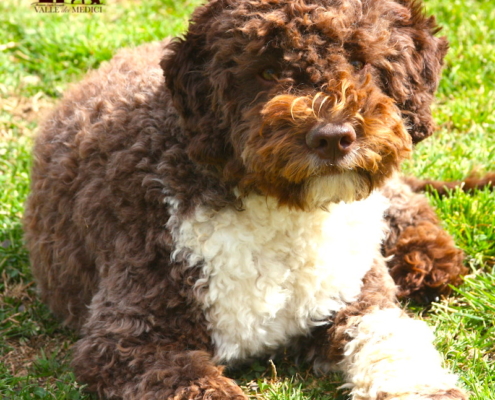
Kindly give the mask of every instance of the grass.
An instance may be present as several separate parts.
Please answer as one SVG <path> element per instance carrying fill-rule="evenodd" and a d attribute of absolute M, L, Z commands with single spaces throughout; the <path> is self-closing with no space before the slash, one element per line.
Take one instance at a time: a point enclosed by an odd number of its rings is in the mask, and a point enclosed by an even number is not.
<path fill-rule="evenodd" d="M 75 380 L 70 368 L 70 346 L 77 339 L 53 319 L 46 307 L 37 301 L 26 252 L 23 247 L 20 220 L 29 186 L 30 150 L 34 133 L 39 122 L 71 82 L 77 81 L 85 72 L 111 57 L 116 49 L 181 33 L 185 28 L 188 15 L 199 0 L 175 2 L 171 0 L 124 1 L 108 2 L 102 14 L 37 14 L 27 2 L 6 1 L 0 2 L 0 112 L 0 399 L 92 399 Z M 438 179 L 460 179 L 474 172 L 481 173 L 495 169 L 495 4 L 487 0 L 427 0 L 427 9 L 435 14 L 451 44 L 434 112 L 439 128 L 435 136 L 416 147 L 415 158 L 404 167 L 406 173 Z M 472 394 L 472 399 L 495 399 L 495 296 L 492 291 L 495 286 L 495 193 L 485 190 L 470 196 L 456 190 L 446 198 L 430 197 L 447 229 L 466 252 L 471 274 L 453 296 L 427 310 L 413 310 L 436 329 L 438 346 L 450 367 L 458 373 L 463 384 Z M 314 377 L 307 366 L 296 367 L 284 359 L 276 365 L 255 364 L 232 374 L 250 395 L 271 400 L 303 400 L 313 398 L 345 398 L 345 391 L 336 389 L 342 381 L 337 375 L 323 379 Z"/>

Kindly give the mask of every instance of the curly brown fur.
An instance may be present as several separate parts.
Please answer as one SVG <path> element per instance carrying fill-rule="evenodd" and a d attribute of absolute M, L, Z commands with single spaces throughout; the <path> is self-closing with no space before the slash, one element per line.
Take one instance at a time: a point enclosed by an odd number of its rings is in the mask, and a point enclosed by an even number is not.
<path fill-rule="evenodd" d="M 376 308 L 386 309 L 396 305 L 394 300 L 397 292 L 396 286 L 387 274 L 387 270 L 383 264 L 376 263 L 363 279 L 363 287 L 359 298 L 356 302 L 340 312 L 335 317 L 333 325 L 329 328 L 324 337 L 324 344 L 323 348 L 314 349 L 315 359 L 322 358 L 327 362 L 330 361 L 334 363 L 342 361 L 344 353 L 345 346 L 350 339 L 348 332 L 351 319 L 370 312 Z M 324 357 L 320 356 L 323 351 Z"/>
<path fill-rule="evenodd" d="M 458 286 L 462 281 L 462 276 L 469 272 L 463 264 L 464 253 L 455 246 L 452 238 L 441 227 L 440 221 L 424 196 L 413 192 L 405 179 L 397 178 L 388 181 L 382 190 L 385 196 L 390 199 L 391 204 L 385 215 L 390 230 L 384 245 L 384 253 L 386 257 L 390 257 L 388 264 L 390 273 L 400 288 L 398 295 L 401 298 L 410 298 L 419 303 L 428 304 L 439 299 L 443 295 L 451 294 L 451 285 Z"/>
<path fill-rule="evenodd" d="M 471 176 L 461 181 L 452 181 L 448 182 L 444 181 L 438 181 L 427 179 L 424 180 L 413 177 L 405 177 L 404 179 L 414 192 L 435 191 L 440 196 L 444 196 L 448 194 L 456 188 L 460 188 L 463 191 L 468 193 L 485 188 L 489 188 L 493 190 L 495 186 L 495 173 L 489 173 L 482 177 Z"/>
<path fill-rule="evenodd" d="M 388 262 L 390 272 L 400 289 L 398 294 L 399 298 L 410 298 L 419 303 L 428 304 L 451 292 L 451 286 L 459 286 L 462 282 L 462 276 L 466 275 L 468 270 L 463 264 L 464 253 L 456 247 L 451 237 L 441 227 L 440 221 L 424 196 L 418 193 L 426 191 L 433 191 L 440 196 L 446 195 L 456 188 L 469 192 L 485 188 L 493 189 L 495 174 L 489 173 L 482 177 L 471 176 L 462 181 L 454 181 L 450 182 L 418 179 L 414 177 L 405 177 L 390 179 L 381 191 L 390 199 L 391 205 L 386 214 L 386 219 L 390 227 L 390 232 L 384 244 L 384 253 L 387 257 L 391 257 Z"/>
<path fill-rule="evenodd" d="M 418 2 L 383 0 L 295 0 L 215 0 L 196 10 L 185 38 L 123 51 L 71 90 L 43 127 L 35 145 L 31 195 L 26 205 L 25 230 L 33 270 L 43 300 L 69 326 L 76 328 L 82 336 L 75 349 L 73 366 L 79 379 L 103 397 L 114 399 L 229 399 L 246 397 L 222 372 L 220 362 L 235 362 L 300 342 L 305 355 L 323 368 L 342 368 L 356 400 L 415 393 L 441 398 L 447 392 L 462 400 L 466 396 L 455 388 L 455 379 L 441 367 L 426 326 L 410 319 L 396 306 L 396 290 L 379 250 L 385 201 L 376 191 L 385 185 L 411 150 L 411 145 L 432 134 L 430 107 L 447 47 L 446 40 L 434 36 L 438 29 L 433 18 L 424 15 Z M 387 245 L 410 253 L 404 221 L 393 222 Z M 414 332 L 418 354 L 402 334 Z M 373 342 L 378 347 L 376 360 L 365 355 Z M 444 257 L 431 250 L 434 258 L 442 262 Z M 432 370 L 423 376 L 423 362 Z M 406 368 L 396 360 L 410 360 Z"/>
<path fill-rule="evenodd" d="M 495 180 L 495 173 L 489 173 L 481 177 L 473 175 L 461 181 L 437 181 L 428 179 L 424 180 L 409 176 L 400 178 L 403 183 L 396 182 L 395 188 L 391 188 L 391 180 L 386 186 L 384 193 L 391 198 L 392 207 L 388 211 L 386 217 L 391 227 L 391 233 L 384 246 L 385 255 L 394 256 L 389 262 L 390 272 L 401 289 L 398 296 L 411 298 L 418 302 L 427 304 L 451 293 L 451 286 L 459 286 L 462 282 L 462 277 L 468 273 L 468 269 L 462 264 L 464 256 L 461 250 L 456 248 L 451 237 L 441 227 L 437 217 L 425 199 L 417 193 L 428 191 L 433 192 L 440 196 L 447 195 L 457 188 L 469 193 L 486 188 L 493 189 Z"/>

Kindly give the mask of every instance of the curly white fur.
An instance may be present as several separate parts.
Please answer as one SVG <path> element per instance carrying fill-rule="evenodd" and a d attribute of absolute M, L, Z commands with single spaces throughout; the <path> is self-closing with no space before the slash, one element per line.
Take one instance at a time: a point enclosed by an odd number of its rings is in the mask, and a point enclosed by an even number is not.
<path fill-rule="evenodd" d="M 432 343 L 433 339 L 433 334 L 425 322 L 411 319 L 402 311 L 396 308 L 377 310 L 372 313 L 356 319 L 354 327 L 347 332 L 352 339 L 345 347 L 345 357 L 341 365 L 347 375 L 353 400 L 373 400 L 378 398 L 379 393 L 387 393 L 387 399 L 424 399 L 443 390 L 447 390 L 455 387 L 457 377 L 441 367 L 441 358 Z"/>
<path fill-rule="evenodd" d="M 189 218 L 180 222 L 173 230 L 176 243 L 176 255 L 186 249 L 190 266 L 203 262 L 202 279 L 197 283 L 198 297 L 205 311 L 216 350 L 216 359 L 225 362 L 258 354 L 285 344 L 294 336 L 307 334 L 313 326 L 324 323 L 347 303 L 355 300 L 360 293 L 363 277 L 379 254 L 380 244 L 384 234 L 383 214 L 388 202 L 377 192 L 363 201 L 327 205 L 327 210 L 317 209 L 311 212 L 297 211 L 278 206 L 275 200 L 252 194 L 244 200 L 244 211 L 227 208 L 217 211 L 201 207 Z"/>

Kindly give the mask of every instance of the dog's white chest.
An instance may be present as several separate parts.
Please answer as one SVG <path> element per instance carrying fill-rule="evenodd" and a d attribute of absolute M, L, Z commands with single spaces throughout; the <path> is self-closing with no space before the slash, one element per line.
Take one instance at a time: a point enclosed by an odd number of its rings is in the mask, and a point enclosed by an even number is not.
<path fill-rule="evenodd" d="M 198 296 L 207 318 L 218 360 L 224 362 L 256 355 L 285 344 L 294 336 L 307 334 L 311 328 L 325 320 L 359 295 L 364 275 L 377 257 L 384 230 L 382 217 L 387 201 L 380 195 L 375 193 L 366 200 L 349 204 L 332 204 L 327 211 L 300 212 L 277 207 L 274 201 L 260 196 L 251 196 L 244 200 L 245 211 L 226 209 L 217 211 L 199 207 L 193 216 L 181 222 L 174 230 L 177 253 L 185 249 L 189 254 L 188 262 L 192 266 L 203 261 L 202 278 L 197 282 Z"/>

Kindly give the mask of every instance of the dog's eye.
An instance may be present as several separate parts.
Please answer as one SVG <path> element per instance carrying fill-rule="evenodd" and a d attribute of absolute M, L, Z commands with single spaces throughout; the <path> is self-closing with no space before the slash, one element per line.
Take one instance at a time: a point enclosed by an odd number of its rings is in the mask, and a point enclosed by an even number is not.
<path fill-rule="evenodd" d="M 365 63 L 363 61 L 359 60 L 351 60 L 350 63 L 354 68 L 357 71 L 359 71 L 363 69 L 365 65 Z"/>
<path fill-rule="evenodd" d="M 260 77 L 265 81 L 270 82 L 275 82 L 279 80 L 279 73 L 276 69 L 272 68 L 266 68 L 260 73 Z"/>

